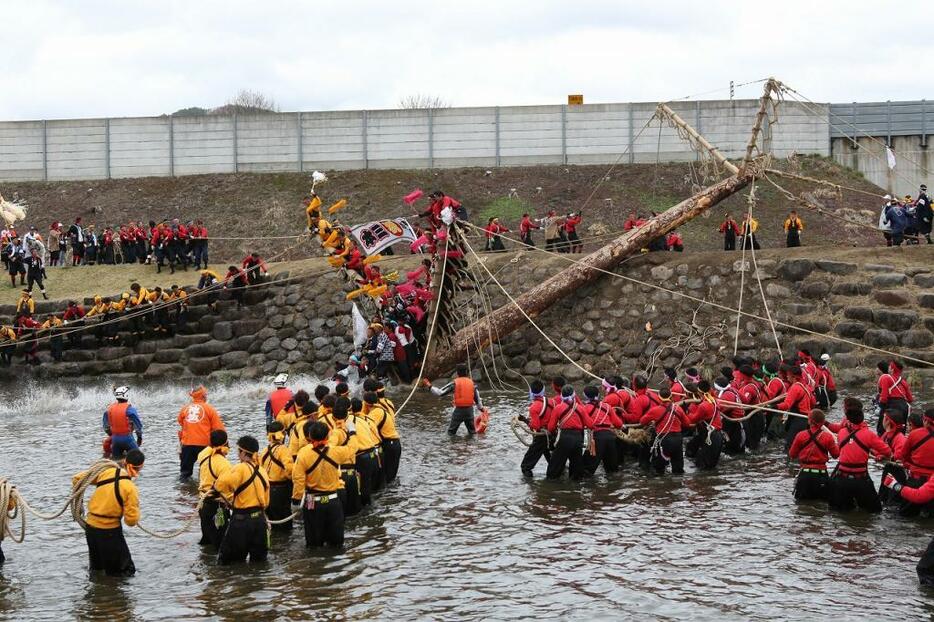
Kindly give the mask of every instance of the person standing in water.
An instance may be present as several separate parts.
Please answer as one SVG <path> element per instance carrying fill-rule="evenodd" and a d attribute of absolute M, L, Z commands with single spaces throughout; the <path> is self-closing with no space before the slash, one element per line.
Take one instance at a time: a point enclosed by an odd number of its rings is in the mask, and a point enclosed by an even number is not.
<path fill-rule="evenodd" d="M 474 407 L 481 404 L 478 391 L 473 381 L 469 376 L 466 365 L 458 365 L 457 370 L 457 376 L 454 382 L 454 388 L 453 409 L 448 430 L 450 436 L 456 435 L 462 422 L 465 427 L 469 436 L 473 436 L 475 432 L 474 423 Z"/>

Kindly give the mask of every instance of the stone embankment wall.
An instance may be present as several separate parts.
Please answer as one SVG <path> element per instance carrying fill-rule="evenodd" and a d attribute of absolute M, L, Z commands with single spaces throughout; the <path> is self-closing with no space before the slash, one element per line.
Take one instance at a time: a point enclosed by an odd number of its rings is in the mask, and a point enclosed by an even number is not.
<path fill-rule="evenodd" d="M 18 358 L 12 367 L 0 369 L 0 377 L 12 380 L 28 375 L 55 378 L 91 376 L 161 378 L 210 377 L 217 380 L 258 377 L 284 371 L 328 376 L 336 360 L 344 360 L 353 351 L 349 304 L 345 300 L 345 285 L 336 274 L 306 277 L 248 292 L 246 306 L 239 310 L 232 301 L 219 300 L 216 312 L 202 298 L 193 298 L 188 330 L 176 336 L 134 342 L 128 334 L 123 345 L 100 347 L 91 331 L 82 335 L 80 348 L 65 351 L 63 362 L 53 363 L 43 342 L 39 367 L 24 367 Z M 740 301 L 741 253 L 711 252 L 707 253 L 653 253 L 629 259 L 618 272 L 636 281 L 604 277 L 535 318 L 539 326 L 576 362 L 597 374 L 645 369 L 655 363 L 656 379 L 663 365 L 700 366 L 709 374 L 732 358 L 737 314 L 701 303 L 701 299 L 735 309 Z M 801 347 L 830 352 L 838 379 L 846 385 L 873 385 L 875 363 L 886 355 L 860 346 L 877 347 L 934 363 L 934 245 L 899 249 L 811 248 L 764 250 L 757 253 L 758 273 L 773 319 L 847 342 L 778 326 L 778 338 L 785 354 Z M 484 360 L 489 375 L 564 376 L 576 381 L 585 375 L 528 325 L 494 346 L 496 368 L 488 348 Z M 512 294 L 525 291 L 569 265 L 565 259 L 523 252 L 485 257 L 489 267 Z M 768 320 L 744 317 L 739 322 L 738 351 L 767 358 L 777 353 Z M 743 286 L 743 310 L 765 318 L 758 280 L 750 269 Z M 934 378 L 934 367 L 908 361 L 910 377 L 917 386 Z M 494 307 L 509 303 L 495 283 L 485 286 Z M 6 322 L 13 309 L 0 306 L 0 321 Z M 653 286 L 684 292 L 698 300 L 677 296 Z M 38 303 L 40 314 L 59 306 L 53 303 Z M 483 367 L 475 355 L 471 361 L 478 374 Z"/>

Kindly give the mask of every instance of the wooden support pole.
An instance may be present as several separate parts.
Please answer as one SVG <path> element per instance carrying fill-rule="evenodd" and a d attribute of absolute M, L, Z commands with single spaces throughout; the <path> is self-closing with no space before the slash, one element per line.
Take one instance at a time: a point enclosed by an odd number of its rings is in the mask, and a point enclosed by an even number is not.
<path fill-rule="evenodd" d="M 780 85 L 774 78 L 769 78 L 766 82 L 764 87 L 756 117 L 749 141 L 748 141 L 745 155 L 741 166 L 738 172 L 743 175 L 747 167 L 752 161 L 752 154 L 756 146 L 763 123 L 766 117 L 768 105 L 771 100 L 771 95 L 773 90 L 777 91 Z"/>
<path fill-rule="evenodd" d="M 694 140 L 713 156 L 718 162 L 734 175 L 738 173 L 739 169 L 733 164 L 715 147 L 700 134 L 689 124 L 685 121 L 666 104 L 658 104 L 656 115 L 667 119 L 671 123 L 680 127 Z"/>

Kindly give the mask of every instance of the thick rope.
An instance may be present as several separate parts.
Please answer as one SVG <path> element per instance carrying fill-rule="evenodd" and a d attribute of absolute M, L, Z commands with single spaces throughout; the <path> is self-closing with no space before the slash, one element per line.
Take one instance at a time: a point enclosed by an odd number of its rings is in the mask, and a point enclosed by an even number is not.
<path fill-rule="evenodd" d="M 14 486 L 5 478 L 0 478 L 0 514 L 0 541 L 8 537 L 14 542 L 22 543 L 25 537 L 26 529 L 26 515 L 25 506 L 20 495 Z M 20 520 L 20 528 L 18 536 L 13 530 L 11 524 L 18 516 Z"/>
<path fill-rule="evenodd" d="M 744 232 L 742 244 L 741 265 L 741 279 L 735 329 L 733 355 L 736 356 L 738 349 L 738 343 L 743 302 L 745 274 L 747 270 L 747 266 L 745 258 L 747 246 L 754 244 L 752 234 L 751 208 L 750 207 L 749 215 L 744 225 Z"/>
<path fill-rule="evenodd" d="M 755 245 L 751 245 L 751 252 L 754 274 L 756 278 L 765 313 L 769 323 L 776 346 L 776 352 L 780 358 L 782 354 L 781 347 L 775 327 L 775 324 L 772 318 L 760 275 L 759 274 L 755 251 Z M 755 184 L 756 180 L 753 178 L 749 195 L 749 204 L 748 211 L 750 222 L 753 216 L 753 208 L 756 204 L 756 199 L 755 194 L 756 188 Z M 745 271 L 745 263 L 743 267 Z"/>

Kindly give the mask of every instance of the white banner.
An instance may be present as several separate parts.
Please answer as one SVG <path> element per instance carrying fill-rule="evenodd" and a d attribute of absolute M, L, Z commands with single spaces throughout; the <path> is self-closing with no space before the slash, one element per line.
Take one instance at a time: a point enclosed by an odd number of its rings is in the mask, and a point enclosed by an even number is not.
<path fill-rule="evenodd" d="M 375 254 L 396 243 L 406 242 L 410 244 L 416 240 L 417 236 L 414 229 L 405 218 L 398 218 L 375 221 L 351 227 L 351 233 L 358 243 L 362 252 L 367 256 Z"/>

